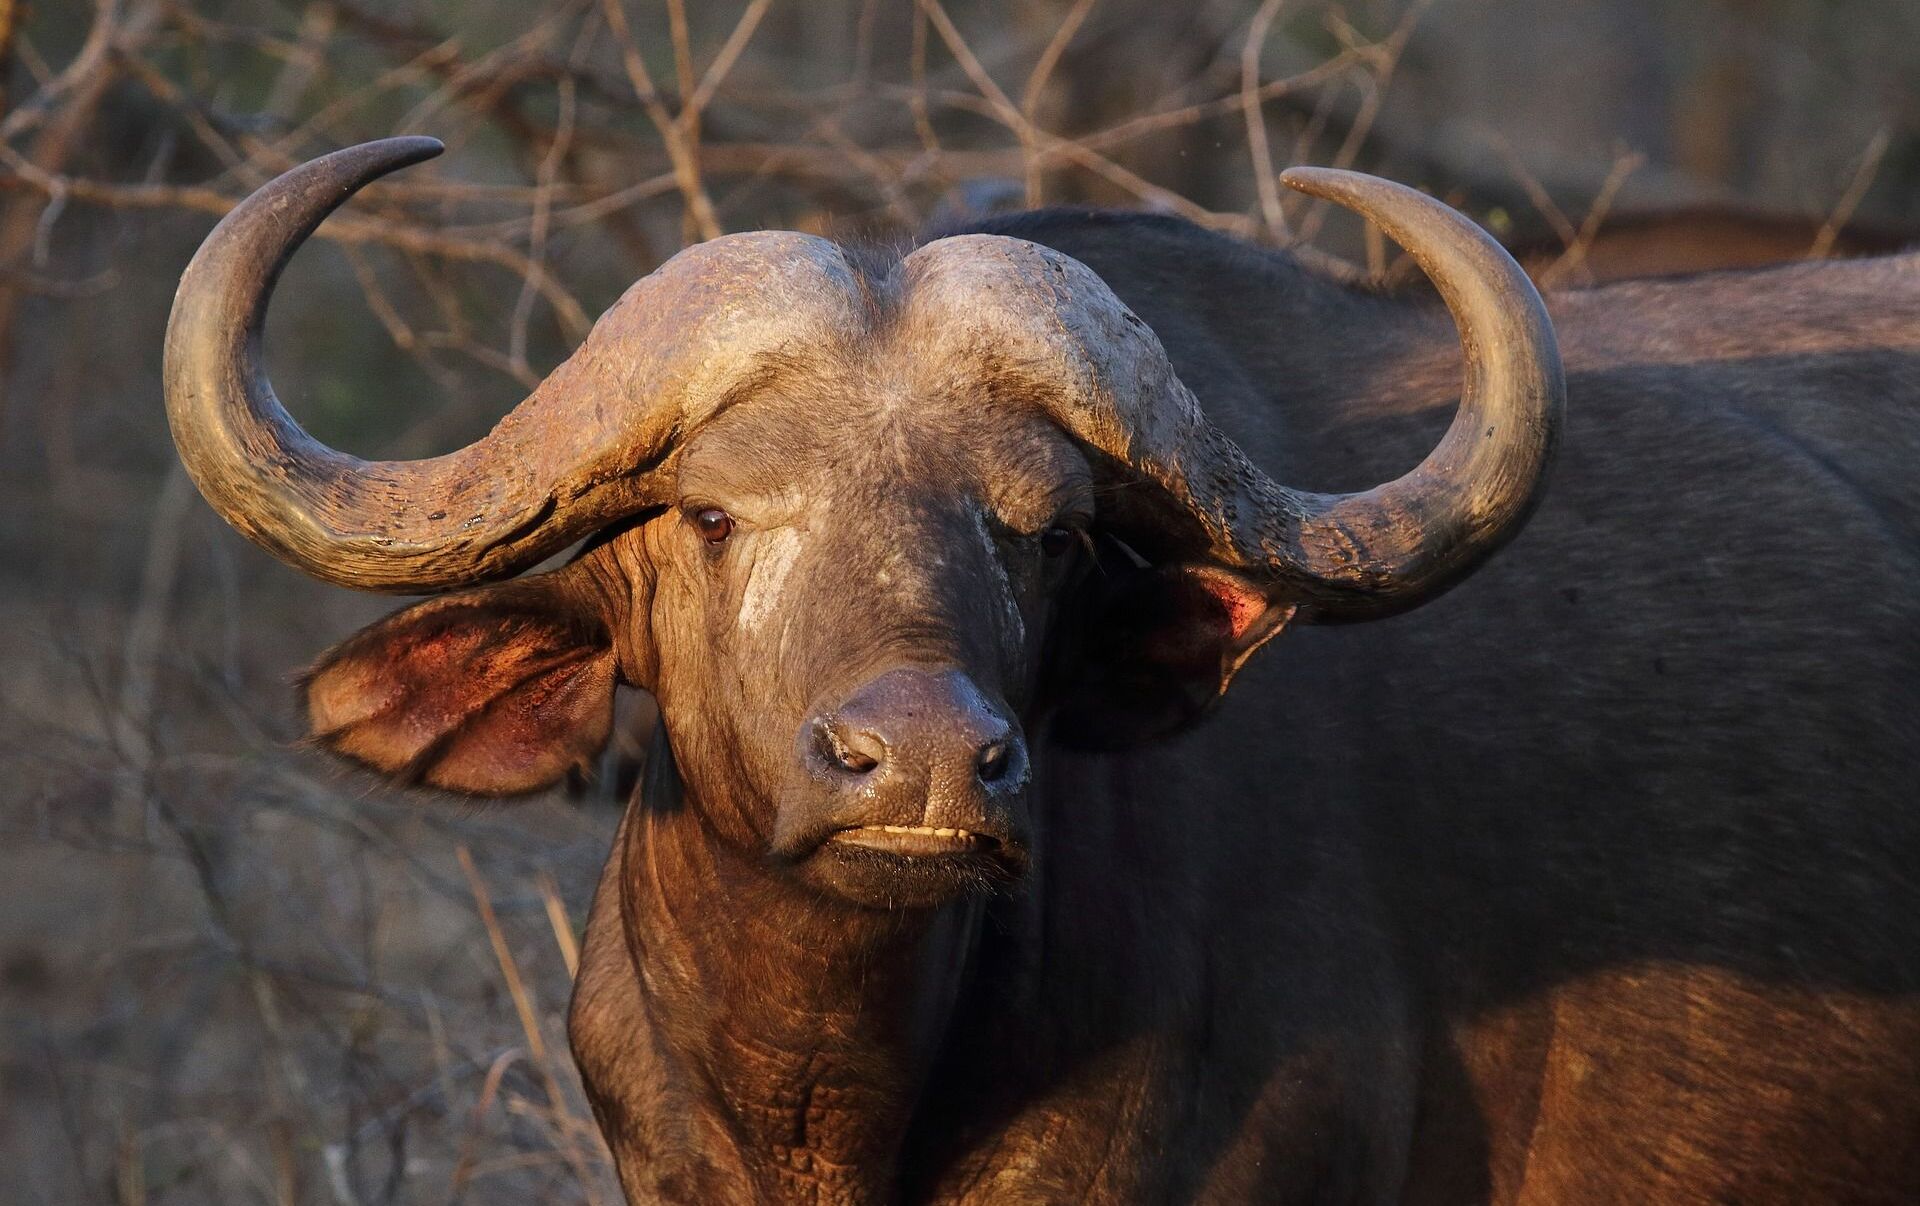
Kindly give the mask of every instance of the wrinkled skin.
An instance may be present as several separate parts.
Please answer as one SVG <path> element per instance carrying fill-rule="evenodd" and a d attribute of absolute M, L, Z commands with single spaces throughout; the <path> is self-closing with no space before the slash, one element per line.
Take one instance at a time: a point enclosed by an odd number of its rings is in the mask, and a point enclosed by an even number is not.
<path fill-rule="evenodd" d="M 469 788 L 531 786 L 598 748 L 614 678 L 657 694 L 665 727 L 595 899 L 572 1016 L 573 1048 L 633 1201 L 1907 1202 L 1920 1195 L 1920 886 L 1912 784 L 1920 778 L 1920 525 L 1911 468 L 1920 461 L 1920 262 L 1910 258 L 1592 291 L 1557 302 L 1575 423 L 1553 493 L 1517 546 L 1440 602 L 1385 623 L 1304 631 L 1248 665 L 1215 715 L 1190 724 L 1288 613 L 1227 575 L 1174 565 L 1143 575 L 1109 541 L 1088 455 L 979 377 L 874 323 L 767 381 L 679 453 L 678 504 L 609 534 L 567 568 L 404 611 L 323 659 L 311 683 L 317 728 L 338 748 L 405 777 Z M 1361 487 L 1419 459 L 1458 393 L 1458 352 L 1444 314 L 1339 287 L 1290 262 L 1165 220 L 1066 214 L 997 220 L 991 229 L 1056 246 L 1093 267 L 1155 330 L 1208 411 L 1262 465 L 1309 488 Z M 1030 782 L 960 784 L 940 802 L 998 838 L 992 848 L 911 856 L 820 841 L 839 824 L 907 821 L 937 793 L 855 789 L 808 771 L 810 722 L 900 669 L 957 674 L 1027 741 Z M 696 516 L 718 506 L 738 521 L 722 546 L 703 541 Z M 398 717 L 441 735 L 425 751 L 383 727 Z M 1049 557 L 1041 539 L 1054 525 L 1090 532 Z"/>
<path fill-rule="evenodd" d="M 632 679 L 650 684 L 673 719 L 676 758 L 692 784 L 729 784 L 711 821 L 725 842 L 771 855 L 811 887 L 870 906 L 936 902 L 950 894 L 949 872 L 998 878 L 1016 873 L 1025 856 L 1024 764 L 989 791 L 979 784 L 917 781 L 891 793 L 823 788 L 806 749 L 806 724 L 887 672 L 910 668 L 961 675 L 999 715 L 1016 719 L 1032 702 L 1052 605 L 1074 558 L 1041 549 L 1050 528 L 1083 529 L 1093 516 L 1091 477 L 1084 456 L 1038 416 L 985 429 L 967 418 L 978 399 L 952 382 L 915 382 L 908 362 L 898 381 L 874 380 L 874 366 L 849 366 L 814 380 L 800 373 L 695 435 L 682 454 L 678 477 L 683 506 L 616 539 L 604 550 L 634 598 L 624 613 L 646 621 L 623 663 Z M 849 824 L 959 827 L 995 837 L 994 854 L 942 870 L 826 841 Z M 686 517 L 710 506 L 727 511 L 734 529 L 723 545 L 710 545 Z M 809 424 L 829 399 L 836 403 L 832 425 Z"/>
<path fill-rule="evenodd" d="M 1048 557 L 1040 536 L 1059 520 L 1083 524 L 1093 512 L 1085 457 L 1037 418 L 982 433 L 968 421 L 969 398 L 941 395 L 935 382 L 914 400 L 869 395 L 875 413 L 830 431 L 804 424 L 815 399 L 795 396 L 737 411 L 690 441 L 679 480 L 690 509 L 723 503 L 738 525 L 722 549 L 710 548 L 682 515 L 666 514 L 606 544 L 595 556 L 623 583 L 651 582 L 643 636 L 674 747 L 656 758 L 658 772 L 676 765 L 685 784 L 682 811 L 673 810 L 676 787 L 656 781 L 622 838 L 635 957 L 654 969 L 636 1000 L 626 942 L 610 934 L 606 887 L 590 943 L 600 953 L 576 1009 L 575 1040 L 599 1066 L 592 1080 L 602 1118 L 618 1118 L 623 1176 L 633 1196 L 736 1201 L 836 1182 L 881 1195 L 903 1130 L 908 1099 L 931 1054 L 920 1011 L 945 1012 L 980 915 L 975 891 L 1010 882 L 1025 868 L 1031 829 L 1021 780 L 991 801 L 960 791 L 868 800 L 821 793 L 795 754 L 795 735 L 823 705 L 900 666 L 959 671 L 1014 717 L 1031 707 L 1051 610 L 1078 551 Z M 917 825 L 926 820 L 996 835 L 992 854 L 909 859 L 823 841 L 823 828 L 853 822 Z M 687 1043 L 638 1068 L 627 1021 L 636 1006 Z M 732 920 L 707 915 L 716 898 L 737 902 Z M 677 1125 L 693 1132 L 677 1142 L 658 1133 Z M 716 1085 L 722 1109 L 699 1084 Z M 839 431 L 863 433 L 851 448 Z"/>

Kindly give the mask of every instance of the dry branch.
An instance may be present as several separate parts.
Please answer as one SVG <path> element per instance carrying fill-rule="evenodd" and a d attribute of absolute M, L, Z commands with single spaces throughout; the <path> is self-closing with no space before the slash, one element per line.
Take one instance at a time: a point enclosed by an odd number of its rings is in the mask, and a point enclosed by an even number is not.
<path fill-rule="evenodd" d="M 1871 138 L 1848 185 L 1822 225 L 1806 258 L 1819 260 L 1830 254 L 1839 236 L 1872 186 L 1891 143 L 1891 130 L 1882 126 Z"/>

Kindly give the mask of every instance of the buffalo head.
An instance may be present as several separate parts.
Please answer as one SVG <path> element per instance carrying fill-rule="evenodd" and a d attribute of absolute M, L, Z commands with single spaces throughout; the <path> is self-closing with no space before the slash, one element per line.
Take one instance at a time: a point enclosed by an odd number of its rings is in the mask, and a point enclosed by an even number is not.
<path fill-rule="evenodd" d="M 1032 243 L 985 235 L 941 239 L 876 269 L 827 240 L 787 232 L 732 235 L 686 250 L 633 287 L 602 317 L 583 346 L 486 437 L 452 454 L 417 462 L 364 462 L 316 443 L 282 410 L 259 366 L 262 320 L 278 270 L 323 217 L 369 181 L 440 150 L 417 137 L 356 146 L 291 170 L 239 206 L 211 235 L 184 276 L 168 333 L 166 389 L 175 442 L 200 491 L 230 524 L 294 567 L 349 588 L 446 593 L 377 624 L 325 656 L 307 682 L 311 726 L 325 745 L 397 777 L 466 792 L 506 794 L 548 784 L 605 742 L 619 682 L 656 694 L 676 771 L 715 839 L 860 905 L 928 904 L 1023 868 L 1029 833 L 1022 803 L 1036 722 L 1072 741 L 1116 740 L 1177 726 L 1221 692 L 1240 663 L 1288 622 L 1370 618 L 1411 607 L 1457 581 L 1518 530 L 1537 498 L 1554 441 L 1563 389 L 1549 323 L 1525 276 L 1477 228 L 1437 202 L 1390 183 L 1340 171 L 1295 170 L 1288 184 L 1359 210 L 1407 248 L 1430 273 L 1454 313 L 1468 355 L 1462 406 L 1441 445 L 1407 476 L 1359 495 L 1308 494 L 1274 483 L 1207 419 L 1150 330 L 1082 263 Z M 524 578 L 513 575 L 585 538 L 565 567 Z"/>

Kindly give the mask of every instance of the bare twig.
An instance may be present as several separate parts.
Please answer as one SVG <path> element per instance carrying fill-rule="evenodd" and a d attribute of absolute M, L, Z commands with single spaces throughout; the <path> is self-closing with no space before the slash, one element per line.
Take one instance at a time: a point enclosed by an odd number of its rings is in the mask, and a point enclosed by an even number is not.
<path fill-rule="evenodd" d="M 1242 51 L 1240 96 L 1246 127 L 1248 144 L 1267 237 L 1274 242 L 1284 242 L 1288 234 L 1288 226 L 1280 201 L 1277 178 L 1269 148 L 1263 107 L 1259 94 L 1261 57 L 1271 25 L 1286 0 L 1264 0 L 1253 19 Z"/>
<path fill-rule="evenodd" d="M 1579 236 L 1579 230 L 1552 198 L 1543 184 L 1505 138 L 1496 134 L 1489 137 L 1488 142 L 1503 161 L 1509 172 L 1527 195 L 1529 200 L 1554 231 L 1565 249 L 1571 249 Z"/>
<path fill-rule="evenodd" d="M 558 114 L 555 133 L 537 169 L 536 192 L 530 223 L 529 271 L 525 274 L 510 318 L 508 362 L 530 387 L 538 381 L 526 357 L 528 330 L 534 301 L 539 291 L 534 271 L 544 266 L 552 205 L 551 195 L 559 170 L 573 146 L 576 92 L 573 76 L 561 77 L 557 86 Z M 576 61 L 584 58 L 592 43 L 588 33 L 583 29 L 573 56 Z"/>
<path fill-rule="evenodd" d="M 326 0 L 318 0 L 307 6 L 302 16 L 297 40 L 285 57 L 283 68 L 275 82 L 264 106 L 268 112 L 291 115 L 325 67 L 324 51 L 337 26 L 338 10 Z"/>
<path fill-rule="evenodd" d="M 53 182 L 42 190 L 46 203 L 36 212 L 24 197 L 0 209 L 0 264 L 14 265 L 25 252 L 37 268 L 49 263 L 53 232 L 72 195 L 61 175 L 117 75 L 117 69 L 109 52 L 118 39 L 143 37 L 157 19 L 154 4 L 143 4 L 128 17 L 119 0 L 96 0 L 96 18 L 75 60 L 0 122 L 0 144 L 14 160 Z M 13 328 L 22 292 L 13 282 L 0 282 L 0 397 L 4 397 L 13 361 Z M 10 140 L 32 133 L 31 146 L 24 154 L 13 150 Z M 17 11 L 9 9 L 10 19 L 17 20 Z M 10 21 L 9 35 L 18 33 Z"/>
<path fill-rule="evenodd" d="M 772 0 L 751 0 L 696 87 L 692 90 L 687 102 L 688 110 L 696 115 L 702 113 L 711 102 L 715 93 L 733 70 L 772 3 Z"/>
<path fill-rule="evenodd" d="M 1644 156 L 1622 148 L 1616 148 L 1614 161 L 1582 223 L 1578 234 L 1565 253 L 1540 274 L 1539 283 L 1544 290 L 1560 285 L 1569 273 L 1583 271 L 1587 253 L 1610 211 L 1614 198 L 1626 181 L 1645 161 Z"/>
<path fill-rule="evenodd" d="M 621 0 L 602 0 L 602 11 L 621 49 L 621 59 L 635 95 L 664 143 L 686 206 L 687 222 L 697 238 L 707 240 L 719 237 L 721 229 L 685 128 L 667 109 L 656 88 L 632 33 Z"/>
<path fill-rule="evenodd" d="M 112 810 L 117 829 L 133 831 L 144 822 L 146 794 L 156 752 L 151 727 L 158 667 L 162 655 L 180 559 L 186 514 L 194 493 L 183 469 L 176 465 L 170 469 L 153 508 L 140 584 L 127 626 L 117 713 L 115 721 L 123 766 Z"/>
<path fill-rule="evenodd" d="M 1805 259 L 1822 259 L 1830 254 L 1840 234 L 1871 187 L 1891 142 L 1891 130 L 1883 126 L 1871 137 L 1845 190 L 1821 227 Z"/>
<path fill-rule="evenodd" d="M 664 0 L 668 16 L 670 40 L 672 44 L 678 93 L 683 105 L 682 121 L 685 126 L 689 139 L 697 143 L 698 135 L 698 117 L 690 102 L 695 85 L 691 43 L 684 0 Z"/>
<path fill-rule="evenodd" d="M 128 21 L 121 0 L 94 0 L 95 18 L 80 49 L 66 67 L 0 121 L 0 140 L 9 141 L 41 124 L 69 95 L 90 87 L 95 79 L 108 68 L 111 50 L 117 37 L 122 37 Z M 152 22 L 153 6 L 149 4 L 138 10 L 137 17 L 141 26 Z"/>
<path fill-rule="evenodd" d="M 955 25 L 939 0 L 918 0 L 919 8 L 927 17 L 961 67 L 1000 120 L 1018 135 L 1027 137 L 1035 133 L 1022 112 L 997 84 Z"/>
<path fill-rule="evenodd" d="M 570 978 L 577 976 L 580 954 L 576 937 L 557 884 L 550 873 L 543 871 L 538 877 L 537 882 L 545 907 L 549 923 Z"/>
<path fill-rule="evenodd" d="M 597 1201 L 596 1179 L 575 1136 L 579 1129 L 572 1124 L 573 1118 L 531 996 L 499 924 L 490 893 L 465 843 L 457 847 L 457 856 L 471 888 L 476 905 L 527 1040 L 529 1053 L 543 1083 L 556 1127 L 562 1138 L 563 1150 L 590 1202 Z"/>
<path fill-rule="evenodd" d="M 376 244 L 457 261 L 493 264 L 533 280 L 538 291 L 554 308 L 571 338 L 582 339 L 591 323 L 583 307 L 541 265 L 515 250 L 493 242 L 454 238 L 430 230 L 337 214 L 318 230 L 315 237 L 347 244 Z M 72 200 L 109 206 L 142 209 L 186 209 L 223 217 L 239 200 L 205 187 L 143 184 L 116 185 L 47 174 L 0 144 L 0 162 L 13 169 L 17 179 L 50 195 L 63 192 Z M 9 182 L 0 178 L 0 188 Z"/>
<path fill-rule="evenodd" d="M 1261 84 L 1250 98 L 1241 92 L 1160 112 L 1152 112 L 1124 120 L 1112 126 L 1079 139 L 1090 150 L 1106 151 L 1150 135 L 1194 124 L 1244 108 L 1251 101 L 1257 104 L 1298 91 L 1308 90 L 1346 73 L 1361 58 L 1355 51 L 1345 51 L 1308 70 L 1291 77 Z"/>
<path fill-rule="evenodd" d="M 908 101 L 914 125 L 924 153 L 930 157 L 938 157 L 942 152 L 941 142 L 932 124 L 928 101 L 927 50 L 928 17 L 924 9 L 916 5 L 913 12 L 909 69 L 912 87 Z"/>
<path fill-rule="evenodd" d="M 475 1165 L 475 1147 L 481 1123 L 499 1094 L 501 1083 L 511 1066 L 527 1054 L 521 1049 L 512 1048 L 500 1053 L 491 1063 L 469 1115 L 468 1125 L 460 1143 L 460 1151 L 450 1181 L 450 1202 L 459 1202 L 472 1176 Z"/>
<path fill-rule="evenodd" d="M 1382 43 L 1362 47 L 1362 40 L 1336 10 L 1328 17 L 1337 35 L 1347 47 L 1363 54 L 1370 62 L 1371 70 L 1365 81 L 1365 96 L 1360 109 L 1330 163 L 1334 168 L 1350 168 L 1371 131 L 1406 46 L 1420 20 L 1431 5 L 1432 0 L 1411 0 L 1397 25 Z M 1301 221 L 1298 237 L 1302 242 L 1315 238 L 1328 210 L 1328 202 L 1316 198 Z"/>
<path fill-rule="evenodd" d="M 1023 91 L 1020 108 L 1023 130 L 1030 132 L 1034 128 L 1039 105 L 1060 59 L 1098 0 L 1076 0 L 1041 53 Z M 1031 136 L 1022 139 L 1026 199 L 1027 206 L 1038 207 L 1044 203 L 1041 159 Z"/>
<path fill-rule="evenodd" d="M 670 193 L 677 187 L 677 177 L 671 172 L 638 180 L 633 184 L 563 209 L 555 210 L 548 207 L 544 221 L 549 230 L 590 225 L 641 202 Z M 536 222 L 535 216 L 522 217 L 481 224 L 449 224 L 442 227 L 442 232 L 450 237 L 481 240 L 508 240 L 531 236 Z M 556 182 L 545 194 L 549 201 L 565 194 L 566 190 Z M 543 190 L 535 189 L 533 195 L 539 197 Z"/>
<path fill-rule="evenodd" d="M 994 81 L 938 0 L 918 0 L 920 7 L 985 100 L 988 113 L 1014 131 L 1036 154 L 1057 155 L 1097 174 L 1149 204 L 1175 212 L 1195 222 L 1216 229 L 1245 231 L 1246 223 L 1234 216 L 1215 214 L 1173 190 L 1158 186 L 1075 141 L 1059 138 L 1032 126 Z"/>

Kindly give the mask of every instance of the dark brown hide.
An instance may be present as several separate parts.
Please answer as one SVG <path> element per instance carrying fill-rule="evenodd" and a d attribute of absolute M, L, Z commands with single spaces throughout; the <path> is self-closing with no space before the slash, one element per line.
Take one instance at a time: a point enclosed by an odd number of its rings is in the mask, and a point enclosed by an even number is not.
<path fill-rule="evenodd" d="M 514 740 L 551 739 L 527 761 L 454 760 L 461 787 L 515 787 L 565 768 L 595 729 L 601 666 L 658 697 L 663 728 L 594 900 L 571 1019 L 574 1052 L 634 1202 L 1909 1202 L 1920 1198 L 1920 813 L 1911 802 L 1920 773 L 1920 257 L 1579 290 L 1554 299 L 1572 405 L 1555 486 L 1513 547 L 1431 604 L 1373 625 L 1289 626 L 1338 596 L 1263 568 L 1238 501 L 1361 489 L 1428 460 L 1460 410 L 1462 352 L 1445 310 L 1332 282 L 1297 262 L 1160 217 L 1058 211 L 984 221 L 983 257 L 850 265 L 859 306 L 815 306 L 812 339 L 765 359 L 656 466 L 661 505 L 609 528 L 564 571 L 423 604 L 323 658 L 312 703 L 337 745 L 389 771 L 428 779 L 503 704 Z M 897 697 L 1025 740 L 1030 781 L 1008 792 L 982 772 L 915 795 L 882 774 L 822 767 L 809 735 L 898 672 L 927 675 Z M 1118 388 L 1062 399 L 1058 385 L 1100 359 L 1059 354 L 1089 314 L 1154 333 L 1176 378 L 1260 476 L 1124 472 L 1125 414 L 1162 426 L 1130 466 L 1193 467 L 1165 433 L 1193 420 L 1185 409 L 1129 411 Z M 838 836 L 890 825 L 930 852 L 905 857 Z M 1170 499 L 1222 502 L 1187 533 L 1157 517 Z M 1107 306 L 1051 310 L 1032 282 L 1052 279 Z M 948 271 L 945 309 L 905 282 Z M 1538 491 L 1505 491 L 1509 518 Z"/>

